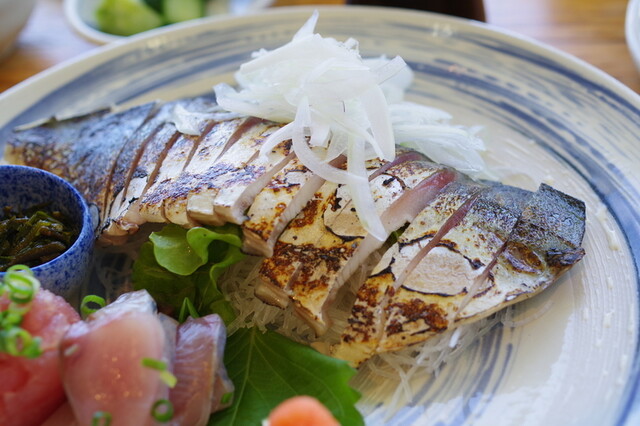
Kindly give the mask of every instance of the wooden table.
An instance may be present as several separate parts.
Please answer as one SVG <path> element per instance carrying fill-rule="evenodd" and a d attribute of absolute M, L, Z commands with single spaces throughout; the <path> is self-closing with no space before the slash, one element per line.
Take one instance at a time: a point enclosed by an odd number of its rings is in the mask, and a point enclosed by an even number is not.
<path fill-rule="evenodd" d="M 627 47 L 624 35 L 624 22 L 627 0 L 484 0 L 488 23 L 535 39 L 578 57 L 606 72 L 640 94 L 640 74 L 635 67 Z M 62 9 L 62 0 L 38 0 L 34 12 L 21 35 L 14 53 L 0 64 L 0 93 L 35 74 L 59 63 L 95 49 L 96 45 L 85 40 L 74 32 L 66 22 Z M 275 7 L 282 6 L 322 4 L 343 4 L 345 0 L 275 0 Z"/>

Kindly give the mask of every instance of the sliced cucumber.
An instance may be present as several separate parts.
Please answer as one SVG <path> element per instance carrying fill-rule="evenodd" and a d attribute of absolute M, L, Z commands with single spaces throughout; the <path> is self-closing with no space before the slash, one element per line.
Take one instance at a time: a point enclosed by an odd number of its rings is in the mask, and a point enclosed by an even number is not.
<path fill-rule="evenodd" d="M 174 23 L 202 17 L 205 15 L 205 0 L 162 0 L 162 8 L 165 18 L 168 23 Z"/>
<path fill-rule="evenodd" d="M 161 14 L 163 13 L 162 8 L 162 4 L 163 0 L 144 0 L 146 4 Z"/>
<path fill-rule="evenodd" d="M 96 19 L 100 30 L 117 35 L 128 36 L 154 28 L 158 27 L 165 24 L 163 17 L 142 0 L 103 0 L 96 12 Z"/>

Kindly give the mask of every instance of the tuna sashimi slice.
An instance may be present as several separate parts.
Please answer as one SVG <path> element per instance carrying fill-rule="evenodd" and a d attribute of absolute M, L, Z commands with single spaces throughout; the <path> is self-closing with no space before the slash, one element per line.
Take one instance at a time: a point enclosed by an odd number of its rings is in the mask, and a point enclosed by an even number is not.
<path fill-rule="evenodd" d="M 0 425 L 24 426 L 39 425 L 55 412 L 65 401 L 64 391 L 58 367 L 58 344 L 71 325 L 81 320 L 79 315 L 63 298 L 41 288 L 33 300 L 30 310 L 24 317 L 21 326 L 35 337 L 40 337 L 42 353 L 39 357 L 31 359 L 0 353 Z M 0 296 L 0 312 L 6 310 L 8 306 L 7 296 Z"/>

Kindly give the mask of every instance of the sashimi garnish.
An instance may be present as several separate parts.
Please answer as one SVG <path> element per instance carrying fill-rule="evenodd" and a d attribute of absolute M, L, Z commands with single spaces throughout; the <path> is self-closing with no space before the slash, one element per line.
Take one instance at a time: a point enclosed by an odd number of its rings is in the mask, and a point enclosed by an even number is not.
<path fill-rule="evenodd" d="M 263 49 L 254 53 L 252 60 L 243 64 L 235 75 L 238 90 L 227 84 L 219 84 L 214 87 L 219 105 L 232 112 L 258 117 L 288 124 L 269 136 L 261 148 L 262 155 L 284 140 L 292 139 L 292 147 L 298 158 L 307 168 L 327 181 L 347 185 L 360 221 L 365 229 L 378 240 L 385 240 L 386 234 L 381 219 L 376 213 L 364 165 L 365 161 L 375 157 L 390 161 L 394 159 L 396 142 L 418 141 L 419 149 L 440 163 L 459 168 L 466 173 L 475 174 L 484 171 L 484 163 L 479 153 L 485 146 L 476 135 L 477 129 L 466 129 L 448 124 L 449 114 L 403 101 L 404 93 L 412 82 L 412 72 L 401 57 L 369 59 L 363 59 L 359 52 L 358 42 L 351 38 L 343 42 L 314 33 L 319 14 L 317 10 L 288 43 L 271 51 Z M 328 164 L 339 155 L 347 156 L 347 170 Z"/>

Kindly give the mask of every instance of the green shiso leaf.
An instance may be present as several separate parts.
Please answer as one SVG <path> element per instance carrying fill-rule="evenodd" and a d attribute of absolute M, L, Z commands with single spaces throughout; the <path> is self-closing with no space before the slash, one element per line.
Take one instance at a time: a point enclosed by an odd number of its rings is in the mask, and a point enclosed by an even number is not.
<path fill-rule="evenodd" d="M 253 424 L 259 425 L 279 403 L 288 398 L 298 395 L 309 395 L 315 397 L 327 407 L 342 425 L 365 425 L 362 416 L 354 406 L 361 395 L 347 384 L 356 371 L 344 361 L 326 356 L 307 346 L 296 343 L 274 332 L 261 333 L 257 328 L 239 329 L 228 338 L 225 354 L 225 364 L 230 377 L 235 386 L 234 401 L 231 407 L 215 414 L 209 419 L 209 425 L 219 425 L 236 426 Z"/>

